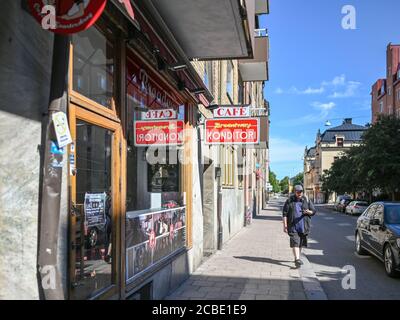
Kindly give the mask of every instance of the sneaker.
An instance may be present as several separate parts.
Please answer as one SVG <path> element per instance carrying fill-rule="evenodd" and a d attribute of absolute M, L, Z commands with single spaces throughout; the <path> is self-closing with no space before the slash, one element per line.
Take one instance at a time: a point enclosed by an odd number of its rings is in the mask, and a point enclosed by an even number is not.
<path fill-rule="evenodd" d="M 303 263 L 300 259 L 296 259 L 298 260 L 295 260 L 295 263 L 296 267 L 301 267 L 299 266 L 303 265 Z"/>

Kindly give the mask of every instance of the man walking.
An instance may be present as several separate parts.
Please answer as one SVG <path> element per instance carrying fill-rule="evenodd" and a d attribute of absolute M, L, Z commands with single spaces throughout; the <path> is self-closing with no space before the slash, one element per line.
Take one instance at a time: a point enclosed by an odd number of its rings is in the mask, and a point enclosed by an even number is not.
<path fill-rule="evenodd" d="M 303 187 L 300 185 L 296 185 L 294 189 L 295 194 L 289 197 L 289 198 L 285 203 L 283 209 L 283 224 L 284 232 L 289 234 L 290 240 L 290 246 L 293 250 L 295 265 L 298 269 L 303 264 L 300 258 L 302 247 L 307 247 L 307 237 L 310 231 L 310 227 L 311 217 L 317 213 L 312 202 L 308 200 L 306 196 L 303 195 Z"/>

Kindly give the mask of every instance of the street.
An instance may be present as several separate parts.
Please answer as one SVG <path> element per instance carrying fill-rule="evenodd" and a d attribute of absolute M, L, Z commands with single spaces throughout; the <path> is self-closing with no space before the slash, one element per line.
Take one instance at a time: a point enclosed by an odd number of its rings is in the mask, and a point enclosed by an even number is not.
<path fill-rule="evenodd" d="M 281 300 L 301 299 L 316 300 L 375 300 L 384 299 L 391 300 L 400 298 L 400 279 L 387 277 L 382 263 L 376 257 L 356 255 L 354 248 L 354 229 L 357 217 L 336 212 L 326 205 L 316 205 L 317 215 L 312 218 L 312 226 L 308 249 L 304 250 L 302 259 L 305 264 L 299 269 L 294 268 L 292 253 L 290 249 L 288 236 L 283 233 L 281 218 L 282 207 L 286 198 L 281 198 L 269 200 L 267 209 L 253 220 L 252 224 L 237 235 L 224 248 L 202 264 L 187 281 L 167 298 L 174 300 L 201 299 L 246 300 L 264 299 Z M 355 268 L 355 289 L 344 289 L 341 282 L 347 274 L 343 271 L 350 266 Z M 253 244 L 250 248 L 247 243 Z"/>
<path fill-rule="evenodd" d="M 342 214 L 324 206 L 316 205 L 317 214 L 312 220 L 312 227 L 309 244 L 309 248 L 305 250 L 307 257 L 312 264 L 314 270 L 329 300 L 342 299 L 400 299 L 400 279 L 394 279 L 386 276 L 383 263 L 375 257 L 369 256 L 359 256 L 355 253 L 354 244 L 354 233 L 356 222 L 358 217 Z M 356 289 L 343 290 L 342 286 L 342 279 L 346 275 L 340 271 L 347 265 L 354 266 L 356 273 Z"/>

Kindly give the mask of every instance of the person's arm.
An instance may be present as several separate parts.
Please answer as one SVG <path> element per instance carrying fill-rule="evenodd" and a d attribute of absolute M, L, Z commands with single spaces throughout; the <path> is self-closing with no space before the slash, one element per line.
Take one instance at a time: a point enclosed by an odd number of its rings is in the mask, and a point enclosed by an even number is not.
<path fill-rule="evenodd" d="M 314 205 L 312 201 L 310 200 L 308 200 L 308 208 L 307 213 L 310 217 L 315 216 L 316 212 L 315 206 Z"/>
<path fill-rule="evenodd" d="M 286 234 L 288 232 L 287 225 L 287 218 L 289 207 L 289 201 L 287 200 L 284 205 L 283 210 L 283 230 Z"/>

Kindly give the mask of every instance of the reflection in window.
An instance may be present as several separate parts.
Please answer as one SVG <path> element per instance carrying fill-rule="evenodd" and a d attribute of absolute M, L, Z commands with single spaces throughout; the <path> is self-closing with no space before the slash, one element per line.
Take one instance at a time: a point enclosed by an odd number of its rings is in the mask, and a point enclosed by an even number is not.
<path fill-rule="evenodd" d="M 73 68 L 73 89 L 77 92 L 102 105 L 108 108 L 112 107 L 114 69 L 113 46 L 101 32 L 94 27 L 85 31 L 74 35 L 73 38 L 74 51 Z"/>

